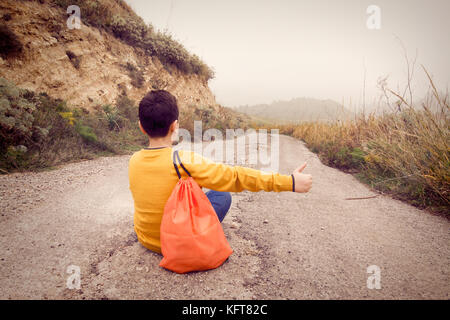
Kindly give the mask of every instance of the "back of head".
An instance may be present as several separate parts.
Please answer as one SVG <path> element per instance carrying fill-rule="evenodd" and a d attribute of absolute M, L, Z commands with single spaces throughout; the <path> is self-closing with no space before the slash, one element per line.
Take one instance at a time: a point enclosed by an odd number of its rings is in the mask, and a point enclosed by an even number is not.
<path fill-rule="evenodd" d="M 168 134 L 170 126 L 179 116 L 179 112 L 176 99 L 174 96 L 167 91 L 163 90 L 152 90 L 142 99 L 139 105 L 139 119 L 142 126 L 146 133 L 151 137 L 163 137 Z"/>

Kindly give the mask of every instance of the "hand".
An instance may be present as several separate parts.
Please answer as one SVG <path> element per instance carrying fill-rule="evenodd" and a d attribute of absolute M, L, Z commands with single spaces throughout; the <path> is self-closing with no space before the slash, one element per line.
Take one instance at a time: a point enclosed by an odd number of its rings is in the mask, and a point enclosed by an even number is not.
<path fill-rule="evenodd" d="M 305 163 L 295 170 L 294 169 L 293 175 L 295 183 L 295 192 L 300 193 L 304 193 L 308 192 L 311 188 L 312 184 L 312 176 L 309 174 L 305 174 L 301 172 L 305 169 L 305 168 L 307 164 L 306 161 Z"/>

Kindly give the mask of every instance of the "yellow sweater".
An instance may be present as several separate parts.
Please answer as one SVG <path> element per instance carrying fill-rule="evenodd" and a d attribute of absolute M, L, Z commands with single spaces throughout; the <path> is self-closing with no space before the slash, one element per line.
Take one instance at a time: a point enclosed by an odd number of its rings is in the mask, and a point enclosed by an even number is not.
<path fill-rule="evenodd" d="M 178 181 L 178 177 L 173 165 L 171 147 L 156 149 L 143 149 L 135 153 L 131 158 L 129 164 L 129 180 L 130 188 L 134 201 L 134 228 L 140 243 L 148 249 L 160 253 L 160 226 L 165 205 L 173 189 Z M 183 164 L 200 186 L 213 190 L 220 191 L 239 192 L 243 190 L 256 191 L 273 191 L 277 192 L 293 190 L 293 180 L 292 176 L 266 172 L 238 166 L 230 166 L 212 161 L 192 152 L 179 150 L 179 153 Z M 186 173 L 180 168 L 181 177 L 187 177 Z"/>

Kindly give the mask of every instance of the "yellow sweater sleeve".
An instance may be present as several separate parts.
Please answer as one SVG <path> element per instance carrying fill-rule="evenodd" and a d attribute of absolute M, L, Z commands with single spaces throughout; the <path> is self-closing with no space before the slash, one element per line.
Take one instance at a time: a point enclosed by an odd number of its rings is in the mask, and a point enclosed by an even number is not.
<path fill-rule="evenodd" d="M 255 191 L 272 191 L 276 192 L 287 191 L 293 191 L 294 187 L 293 177 L 289 175 L 283 175 L 278 173 L 266 172 L 254 169 L 238 166 L 231 166 L 224 164 L 214 162 L 196 153 L 184 151 L 180 151 L 181 161 L 194 179 L 200 186 L 217 191 L 239 192 L 243 190 Z M 185 177 L 187 176 L 182 168 L 178 166 L 181 174 Z"/>

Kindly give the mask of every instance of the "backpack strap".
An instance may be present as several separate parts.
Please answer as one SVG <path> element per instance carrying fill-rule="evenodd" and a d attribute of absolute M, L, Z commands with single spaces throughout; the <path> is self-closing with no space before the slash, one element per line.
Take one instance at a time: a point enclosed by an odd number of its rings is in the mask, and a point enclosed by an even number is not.
<path fill-rule="evenodd" d="M 177 160 L 179 164 L 187 174 L 190 178 L 191 176 L 191 175 L 187 169 L 185 167 L 181 161 L 178 151 L 179 150 L 175 150 L 173 153 L 173 164 L 179 178 L 180 179 L 181 179 L 181 175 L 178 168 L 177 162 Z"/>

